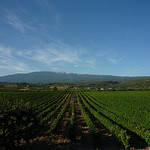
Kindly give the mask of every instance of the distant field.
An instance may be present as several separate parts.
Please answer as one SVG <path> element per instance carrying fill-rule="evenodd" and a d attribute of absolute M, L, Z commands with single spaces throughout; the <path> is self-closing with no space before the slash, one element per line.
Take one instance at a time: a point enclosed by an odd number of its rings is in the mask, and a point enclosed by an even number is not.
<path fill-rule="evenodd" d="M 150 91 L 111 91 L 95 92 L 63 91 L 56 91 L 54 92 L 0 92 L 0 99 L 3 100 L 2 97 L 9 97 L 21 100 L 21 99 L 27 102 L 29 101 L 34 107 L 38 117 L 40 118 L 40 122 L 43 127 L 42 127 L 40 132 L 34 140 L 30 141 L 30 144 L 23 144 L 19 147 L 26 149 L 33 147 L 38 144 L 44 141 L 48 143 L 47 146 L 53 149 L 61 148 L 65 148 L 69 147 L 71 149 L 80 147 L 92 149 L 96 146 L 100 148 L 106 148 L 111 149 L 111 146 L 116 148 L 114 149 L 119 149 L 120 147 L 129 148 L 141 149 L 150 146 Z M 42 148 L 42 143 L 39 147 L 39 149 Z"/>

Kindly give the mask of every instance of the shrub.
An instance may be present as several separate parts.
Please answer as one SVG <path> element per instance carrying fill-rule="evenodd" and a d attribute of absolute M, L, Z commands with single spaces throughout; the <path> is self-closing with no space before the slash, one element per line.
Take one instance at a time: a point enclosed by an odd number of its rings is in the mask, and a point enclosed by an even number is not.
<path fill-rule="evenodd" d="M 33 138 L 37 131 L 39 126 L 39 121 L 37 118 L 33 108 L 32 107 L 29 103 L 25 103 L 24 101 L 20 100 L 14 100 L 16 99 L 2 97 L 0 100 L 0 145 L 2 145 L 7 150 L 7 149 L 12 150 L 10 149 L 15 149 L 15 143 L 19 143 L 21 139 L 23 139 L 28 142 L 29 140 Z"/>

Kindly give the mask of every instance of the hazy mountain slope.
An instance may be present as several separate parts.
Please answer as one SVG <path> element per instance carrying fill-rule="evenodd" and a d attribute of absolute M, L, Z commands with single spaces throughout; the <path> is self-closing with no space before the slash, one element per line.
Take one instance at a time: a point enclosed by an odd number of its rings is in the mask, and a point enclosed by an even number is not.
<path fill-rule="evenodd" d="M 74 73 L 58 72 L 57 72 L 31 72 L 33 73 L 21 74 L 17 74 L 11 75 L 0 77 L 0 82 L 13 82 L 17 83 L 21 82 L 36 83 L 65 83 L 84 82 L 95 81 L 112 80 L 122 80 L 127 78 L 125 78 L 116 76 L 102 75 L 83 74 Z"/>

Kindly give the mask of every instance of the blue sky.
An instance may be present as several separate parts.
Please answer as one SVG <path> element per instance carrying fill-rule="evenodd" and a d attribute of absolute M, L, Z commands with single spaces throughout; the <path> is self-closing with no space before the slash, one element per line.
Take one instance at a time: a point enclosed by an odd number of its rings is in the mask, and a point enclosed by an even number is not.
<path fill-rule="evenodd" d="M 150 76 L 150 0 L 28 0 L 1 0 L 0 5 L 0 76 L 18 73 L 24 73 L 36 71 L 59 71 L 96 74 L 114 75 L 125 76 Z"/>

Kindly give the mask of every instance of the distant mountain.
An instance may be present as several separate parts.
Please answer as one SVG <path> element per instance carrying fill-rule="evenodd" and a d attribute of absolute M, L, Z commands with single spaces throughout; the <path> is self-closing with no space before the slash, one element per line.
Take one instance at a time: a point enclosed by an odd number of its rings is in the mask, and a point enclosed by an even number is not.
<path fill-rule="evenodd" d="M 23 82 L 32 83 L 72 83 L 85 82 L 102 81 L 111 80 L 115 80 L 119 81 L 132 79 L 135 77 L 122 77 L 118 76 L 104 75 L 84 74 L 77 73 L 63 72 L 52 72 L 45 71 L 41 72 L 35 72 L 23 74 L 17 74 L 4 76 L 0 77 L 0 82 L 4 82 L 19 83 Z"/>

